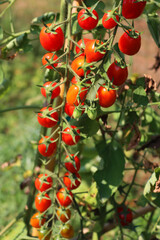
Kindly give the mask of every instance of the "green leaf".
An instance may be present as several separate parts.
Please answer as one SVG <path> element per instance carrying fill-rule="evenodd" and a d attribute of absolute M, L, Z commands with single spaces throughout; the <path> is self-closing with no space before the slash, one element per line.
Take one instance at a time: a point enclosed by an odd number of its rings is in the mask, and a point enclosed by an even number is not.
<path fill-rule="evenodd" d="M 0 40 L 4 39 L 3 38 L 3 30 L 1 26 L 0 27 Z"/>
<path fill-rule="evenodd" d="M 153 14 L 155 15 L 148 15 L 147 17 L 147 21 L 148 27 L 153 38 L 155 42 L 159 49 L 160 47 L 160 20 L 158 14 Z"/>
<path fill-rule="evenodd" d="M 104 162 L 104 166 L 103 170 L 99 170 L 94 174 L 94 178 L 97 184 L 98 189 L 101 202 L 103 203 L 115 192 L 121 183 L 123 177 L 123 173 L 125 164 L 125 160 L 123 151 L 121 147 L 118 142 L 114 141 L 115 142 L 110 142 L 107 144 L 103 141 L 99 141 L 101 142 L 96 143 L 96 148 L 99 155 L 103 160 Z"/>
<path fill-rule="evenodd" d="M 38 23 L 42 23 L 43 22 L 48 23 L 52 22 L 55 18 L 55 13 L 51 12 L 46 12 L 48 13 L 45 13 L 42 15 L 33 19 L 31 23 L 33 24 Z"/>
<path fill-rule="evenodd" d="M 145 91 L 143 87 L 141 86 L 137 88 L 133 91 L 133 101 L 139 105 L 140 106 L 146 106 L 148 103 L 148 99 Z"/>
<path fill-rule="evenodd" d="M 37 25 L 32 24 L 30 27 L 30 30 L 32 34 L 36 34 L 39 35 L 41 30 L 41 27 Z"/>
<path fill-rule="evenodd" d="M 98 233 L 97 232 L 93 232 L 92 236 L 92 240 L 98 240 Z"/>
<path fill-rule="evenodd" d="M 77 14 L 76 13 L 72 15 L 72 28 L 71 26 L 72 31 L 72 35 L 78 34 L 78 33 L 82 32 L 82 28 L 79 26 L 77 18 Z"/>
<path fill-rule="evenodd" d="M 17 221 L 15 225 L 14 223 L 14 227 L 11 227 L 9 232 L 0 239 L 2 240 L 20 240 L 25 239 L 24 235 L 26 234 L 26 231 L 24 223 L 22 221 L 18 221 L 18 223 Z"/>

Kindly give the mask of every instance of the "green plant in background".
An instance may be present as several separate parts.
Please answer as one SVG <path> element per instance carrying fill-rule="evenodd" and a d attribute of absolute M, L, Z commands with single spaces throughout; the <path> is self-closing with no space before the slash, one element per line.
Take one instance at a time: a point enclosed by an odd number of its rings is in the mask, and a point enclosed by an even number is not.
<path fill-rule="evenodd" d="M 1 25 L 0 32 L 1 61 L 2 65 L 0 69 L 1 125 L 1 132 L 0 137 L 2 144 L 0 148 L 1 170 L 2 179 L 9 187 L 8 199 L 5 199 L 7 189 L 1 184 L 2 193 L 0 197 L 4 207 L 1 232 L 2 239 L 60 239 L 76 237 L 78 239 L 158 239 L 158 230 L 159 220 L 157 207 L 159 207 L 159 170 L 157 161 L 159 154 L 159 94 L 156 90 L 154 80 L 146 76 L 137 77 L 135 81 L 128 80 L 128 65 L 124 56 L 138 54 L 143 36 L 134 29 L 134 22 L 144 11 L 150 32 L 159 48 L 159 19 L 157 13 L 159 6 L 158 1 L 140 1 L 129 3 L 125 0 L 113 2 L 113 6 L 108 6 L 110 11 L 104 11 L 106 4 L 102 1 L 70 1 L 61 0 L 59 13 L 48 12 L 32 20 L 29 29 L 22 32 L 14 32 L 14 20 L 10 10 L 15 1 L 2 1 L 3 10 L 0 15 L 1 19 L 8 11 L 10 15 L 10 30 L 6 30 L 5 26 Z M 42 69 L 38 58 L 39 52 L 39 36 L 42 48 L 53 53 L 45 55 L 42 60 Z M 115 39 L 118 28 L 122 28 L 124 32 L 116 43 Z M 9 208 L 11 194 L 15 196 L 12 200 L 14 204 Z M 37 123 L 34 111 L 38 112 L 39 119 Z M 38 210 L 38 218 L 33 215 Z M 16 56 L 21 53 L 20 59 Z M 41 74 L 45 70 L 44 76 Z"/>

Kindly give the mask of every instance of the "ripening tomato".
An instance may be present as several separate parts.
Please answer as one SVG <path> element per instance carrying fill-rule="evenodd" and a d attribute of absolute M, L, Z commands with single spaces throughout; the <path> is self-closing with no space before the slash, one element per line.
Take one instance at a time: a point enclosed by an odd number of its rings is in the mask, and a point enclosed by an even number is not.
<path fill-rule="evenodd" d="M 47 97 L 47 95 L 51 96 L 51 99 L 53 99 L 59 96 L 60 92 L 60 88 L 58 85 L 56 88 L 57 83 L 56 82 L 52 83 L 53 82 L 49 81 L 44 83 L 42 88 L 41 89 L 41 94 L 45 97 Z"/>
<path fill-rule="evenodd" d="M 81 183 L 81 178 L 79 174 L 80 173 L 74 173 L 72 174 L 68 172 L 66 172 L 63 178 L 63 181 L 68 190 L 73 190 L 77 188 L 78 188 Z"/>
<path fill-rule="evenodd" d="M 46 174 L 42 174 L 38 175 L 38 176 L 35 181 L 35 186 L 37 190 L 41 192 L 46 191 L 46 190 L 51 188 L 53 183 L 53 181 L 51 177 Z"/>
<path fill-rule="evenodd" d="M 41 195 L 39 192 L 36 196 L 35 201 L 35 206 L 36 208 L 39 212 L 43 212 L 47 210 L 51 205 L 51 200 L 48 194 L 46 193 L 45 195 Z"/>
<path fill-rule="evenodd" d="M 39 229 L 38 232 L 38 236 L 39 240 L 50 240 L 51 238 L 51 232 L 53 232 L 49 229 Z"/>
<path fill-rule="evenodd" d="M 86 44 L 85 50 L 86 60 L 87 63 L 91 63 L 92 62 L 101 60 L 103 58 L 105 54 L 105 51 L 103 51 L 104 53 L 102 53 L 96 50 L 96 46 L 94 45 L 98 44 L 99 46 L 100 41 L 98 40 L 93 39 L 93 40 L 88 41 Z M 103 44 L 103 42 L 100 43 Z"/>
<path fill-rule="evenodd" d="M 118 206 L 117 211 L 121 225 L 123 226 L 127 226 L 128 225 L 132 222 L 133 218 L 133 216 L 132 212 L 130 208 L 119 207 Z"/>
<path fill-rule="evenodd" d="M 73 195 L 70 191 L 68 195 L 65 189 L 66 188 L 62 188 L 57 192 L 56 197 L 57 195 L 57 199 L 60 205 L 65 207 L 69 206 L 72 202 Z"/>
<path fill-rule="evenodd" d="M 80 160 L 77 156 L 73 156 L 75 155 L 73 154 L 72 153 L 70 158 L 69 155 L 66 156 L 65 161 L 65 166 L 68 171 L 72 173 L 77 173 L 80 169 L 80 164 L 81 166 L 80 161 Z M 74 160 L 74 164 L 73 162 Z"/>
<path fill-rule="evenodd" d="M 88 89 L 89 88 L 83 87 L 80 89 L 78 85 L 71 85 L 67 92 L 66 98 L 66 102 L 70 104 L 71 105 L 77 105 L 75 106 L 79 105 L 80 101 L 82 104 L 85 100 L 87 95 Z M 79 96 L 79 100 L 78 98 Z"/>
<path fill-rule="evenodd" d="M 73 237 L 74 236 L 74 232 L 73 228 L 70 224 L 66 224 L 61 231 L 62 232 L 60 232 L 62 237 L 69 239 Z"/>
<path fill-rule="evenodd" d="M 47 128 L 50 128 L 56 125 L 59 119 L 58 114 L 55 110 L 55 113 L 54 110 L 52 107 L 45 107 L 41 109 L 40 112 L 39 114 L 38 112 L 37 118 L 40 125 Z M 53 113 L 51 113 L 52 111 Z"/>
<path fill-rule="evenodd" d="M 128 76 L 128 71 L 127 67 L 123 68 L 122 68 L 119 66 L 118 66 L 116 62 L 113 62 L 108 69 L 107 74 L 109 78 L 113 83 L 114 85 L 119 86 L 123 84 L 126 80 Z"/>
<path fill-rule="evenodd" d="M 108 90 L 106 86 L 102 87 L 104 86 L 100 86 L 100 89 L 99 87 L 98 91 L 99 105 L 105 108 L 109 107 L 113 105 L 116 99 L 116 90 L 110 89 L 112 90 Z"/>
<path fill-rule="evenodd" d="M 137 0 L 123 0 L 122 9 L 122 15 L 127 19 L 134 19 L 139 17 L 142 13 L 145 7 L 146 3 L 146 1 L 142 1 L 138 2 Z"/>
<path fill-rule="evenodd" d="M 52 53 L 46 53 L 42 58 L 42 64 L 44 65 L 49 64 L 48 61 L 50 62 L 51 60 L 54 61 L 59 58 L 58 57 L 58 56 Z M 47 66 L 44 68 L 50 69 L 54 69 L 52 68 L 54 67 L 52 66 L 57 67 L 58 63 L 57 62 L 53 64 L 53 66 L 52 65 Z"/>
<path fill-rule="evenodd" d="M 71 126 L 72 130 L 71 131 L 70 127 L 65 128 L 62 133 L 62 139 L 66 144 L 71 146 L 76 144 L 78 143 L 80 139 L 80 135 L 78 134 L 80 134 L 80 130 L 76 128 L 78 127 L 75 126 Z M 73 131 L 75 128 L 76 130 L 75 129 L 76 133 L 77 134 L 79 135 L 75 135 Z"/>
<path fill-rule="evenodd" d="M 51 24 L 50 22 L 48 25 L 47 23 L 47 28 L 44 26 L 41 31 L 40 34 L 40 42 L 43 48 L 48 51 L 51 52 L 57 51 L 61 49 L 64 43 L 64 35 L 62 30 L 61 27 L 58 27 L 51 32 L 48 28 L 52 25 Z"/>
<path fill-rule="evenodd" d="M 71 66 L 72 69 L 78 76 L 83 77 L 85 74 L 84 70 L 82 68 L 85 62 L 85 58 L 84 56 L 80 56 L 76 58 L 72 61 Z M 86 73 L 87 74 L 89 74 L 91 70 L 87 70 Z"/>
<path fill-rule="evenodd" d="M 85 55 L 84 52 L 85 47 L 87 42 L 91 40 L 92 39 L 83 38 L 85 39 L 80 39 L 77 43 L 80 47 L 80 49 L 77 45 L 76 48 L 76 50 L 75 48 L 77 55 L 81 50 L 82 54 L 79 56 L 84 56 Z"/>
<path fill-rule="evenodd" d="M 78 22 L 81 28 L 87 30 L 91 30 L 97 26 L 99 18 L 98 14 L 96 10 L 93 10 L 91 14 L 95 15 L 93 16 L 95 17 L 89 16 L 89 15 L 85 9 L 81 9 L 83 10 L 80 10 L 77 16 Z M 88 10 L 92 9 L 89 6 Z M 86 19 L 86 15 L 88 14 L 88 16 Z"/>
<path fill-rule="evenodd" d="M 131 35 L 130 37 L 130 31 L 126 31 L 120 38 L 118 44 L 120 51 L 127 55 L 135 55 L 139 50 L 141 46 L 141 37 L 137 31 L 135 32 L 138 34 L 137 38 L 132 37 Z"/>
<path fill-rule="evenodd" d="M 46 220 L 44 217 L 40 216 L 40 214 L 41 213 L 37 212 L 34 214 L 33 215 L 30 220 L 30 225 L 35 228 L 39 228 L 43 225 L 45 225 L 43 224 L 47 221 Z"/>
<path fill-rule="evenodd" d="M 57 213 L 59 220 L 60 220 L 64 223 L 66 223 L 71 217 L 71 213 L 70 209 L 66 209 L 58 208 Z"/>
<path fill-rule="evenodd" d="M 110 14 L 111 10 L 108 10 L 103 16 L 102 21 L 102 25 L 103 23 L 104 28 L 109 29 L 110 29 L 114 28 L 117 24 L 118 21 L 119 23 L 119 16 L 117 15 L 115 16 L 117 21 L 117 23 L 111 16 L 110 17 L 111 13 Z"/>
<path fill-rule="evenodd" d="M 54 140 L 53 138 L 49 139 L 51 140 L 45 141 L 48 137 L 49 138 L 48 136 L 45 136 L 46 139 L 42 138 L 41 138 L 39 142 L 38 149 L 41 155 L 45 156 L 43 157 L 48 157 L 52 155 L 56 149 L 56 142 L 51 142 L 49 141 L 54 141 Z"/>

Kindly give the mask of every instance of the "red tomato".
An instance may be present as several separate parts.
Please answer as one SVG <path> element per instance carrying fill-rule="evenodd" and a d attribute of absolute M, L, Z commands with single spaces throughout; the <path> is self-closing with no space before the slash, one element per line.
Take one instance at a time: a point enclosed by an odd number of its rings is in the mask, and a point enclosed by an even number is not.
<path fill-rule="evenodd" d="M 72 61 L 71 67 L 72 69 L 78 76 L 83 77 L 85 74 L 84 70 L 82 68 L 85 62 L 85 58 L 84 56 L 80 56 L 76 58 Z M 91 70 L 87 70 L 86 74 L 89 74 Z"/>
<path fill-rule="evenodd" d="M 64 129 L 62 133 L 62 139 L 66 144 L 71 146 L 72 145 L 78 144 L 77 143 L 79 142 L 80 138 L 79 133 L 80 135 L 80 131 L 81 130 L 77 129 L 76 132 L 78 135 L 74 135 L 76 136 L 72 137 L 74 134 L 69 127 L 68 127 Z M 73 129 L 78 128 L 75 126 L 71 126 L 72 130 Z"/>
<path fill-rule="evenodd" d="M 102 23 L 104 27 L 104 28 L 109 29 L 110 29 L 114 28 L 117 24 L 113 18 L 109 16 L 111 15 L 110 14 L 111 10 L 108 10 L 107 13 L 105 13 L 102 19 Z M 115 16 L 117 21 L 119 22 L 119 16 L 117 15 Z"/>
<path fill-rule="evenodd" d="M 51 142 L 50 144 L 50 141 L 54 141 L 54 140 L 52 137 L 48 142 L 44 142 L 44 138 L 41 138 L 39 142 L 38 149 L 41 155 L 45 156 L 43 157 L 48 157 L 52 155 L 56 149 L 56 142 Z M 45 136 L 46 139 L 50 137 L 46 136 Z"/>
<path fill-rule="evenodd" d="M 98 40 L 92 39 L 94 40 L 91 40 L 86 43 L 85 52 L 86 57 L 86 61 L 89 63 L 96 61 L 98 61 L 102 59 L 104 56 L 105 52 L 105 50 L 103 54 L 98 51 L 96 51 L 95 43 L 98 44 L 99 44 L 100 41 Z M 103 44 L 103 42 L 100 43 Z"/>
<path fill-rule="evenodd" d="M 61 27 L 57 27 L 57 28 L 52 31 L 54 32 L 49 32 L 45 26 L 44 26 L 41 31 L 40 34 L 40 42 L 43 48 L 48 51 L 50 52 L 57 51 L 61 49 L 64 43 L 64 35 L 62 30 Z M 48 29 L 51 25 L 51 23 L 47 24 L 47 25 Z"/>
<path fill-rule="evenodd" d="M 57 214 L 59 219 L 60 220 L 64 223 L 66 223 L 71 217 L 71 213 L 70 209 L 64 209 L 60 208 L 57 210 Z"/>
<path fill-rule="evenodd" d="M 59 203 L 60 205 L 65 207 L 69 206 L 72 202 L 73 194 L 70 192 L 69 191 L 69 196 L 67 193 L 65 189 L 63 188 L 61 188 L 57 193 L 56 195 Z"/>
<path fill-rule="evenodd" d="M 130 31 L 126 31 L 120 38 L 118 44 L 120 51 L 127 55 L 135 55 L 139 50 L 141 46 L 141 37 L 140 35 L 136 38 L 131 37 L 129 34 Z M 137 30 L 136 33 L 138 33 Z"/>
<path fill-rule="evenodd" d="M 115 63 L 117 62 L 113 62 L 108 69 L 107 74 L 109 78 L 113 83 L 114 85 L 119 86 L 123 84 L 126 80 L 128 76 L 128 71 L 127 67 L 123 68 L 122 68 Z"/>
<path fill-rule="evenodd" d="M 35 181 L 35 186 L 37 190 L 41 192 L 45 191 L 50 188 L 52 187 L 53 181 L 51 177 L 47 177 L 49 176 L 46 174 L 42 174 L 38 175 L 38 176 Z"/>
<path fill-rule="evenodd" d="M 53 99 L 59 96 L 60 92 L 60 88 L 59 86 L 55 87 L 57 84 L 56 82 L 52 83 L 53 82 L 49 81 L 45 83 L 44 82 L 42 89 L 41 87 L 41 92 L 44 97 L 47 97 L 45 96 L 50 95 L 51 97 L 51 99 Z M 55 89 L 52 89 L 53 88 Z"/>
<path fill-rule="evenodd" d="M 72 174 L 68 172 L 66 172 L 63 178 L 63 181 L 68 190 L 72 190 L 78 188 L 81 183 L 81 179 L 79 173 L 74 173 Z"/>
<path fill-rule="evenodd" d="M 86 30 L 90 30 L 96 27 L 99 19 L 98 12 L 97 14 L 96 10 L 93 10 L 92 13 L 95 17 L 94 19 L 92 16 L 88 16 L 86 19 L 84 15 L 88 14 L 86 13 L 88 12 L 84 9 L 83 9 L 78 13 L 77 20 L 78 18 L 78 22 L 81 28 Z M 89 6 L 88 10 L 92 9 Z"/>
<path fill-rule="evenodd" d="M 54 61 L 58 58 L 58 56 L 52 53 L 46 53 L 42 58 L 42 64 L 44 65 L 48 64 L 48 61 L 45 59 L 48 59 L 50 63 L 51 60 Z M 52 66 L 57 67 L 58 63 L 57 62 L 53 64 L 53 66 L 52 65 L 47 66 L 44 68 L 53 69 L 53 68 L 54 67 Z"/>
<path fill-rule="evenodd" d="M 75 85 L 71 85 L 68 91 L 67 92 L 66 98 L 66 102 L 70 104 L 71 105 L 77 105 L 75 106 L 79 105 L 78 95 L 79 93 L 79 98 L 81 103 L 83 103 L 85 101 L 88 90 L 88 88 L 84 87 L 80 88 L 82 89 L 80 90 L 79 86 Z"/>
<path fill-rule="evenodd" d="M 122 15 L 127 19 L 134 19 L 139 17 L 142 13 L 145 7 L 146 3 L 146 1 L 143 1 L 139 2 L 136 0 L 123 0 L 122 11 Z"/>
<path fill-rule="evenodd" d="M 41 217 L 39 212 L 37 212 L 31 217 L 30 221 L 30 225 L 35 228 L 40 228 L 43 224 L 44 226 L 44 224 L 46 221 L 47 220 L 43 217 Z"/>
<path fill-rule="evenodd" d="M 50 240 L 51 236 L 51 232 L 53 232 L 49 229 L 39 229 L 38 232 L 38 236 L 39 240 Z"/>
<path fill-rule="evenodd" d="M 79 56 L 84 56 L 85 55 L 84 52 L 85 47 L 87 42 L 91 40 L 90 39 L 84 38 L 85 39 L 80 39 L 77 43 L 80 47 L 80 49 L 77 45 L 76 48 L 76 50 L 75 48 L 77 55 L 81 50 L 82 54 Z"/>
<path fill-rule="evenodd" d="M 65 161 L 65 166 L 68 171 L 72 173 L 75 173 L 79 171 L 80 169 L 80 159 L 76 156 L 73 155 L 75 154 L 71 154 L 71 158 L 68 156 L 66 156 Z M 74 165 L 73 163 L 74 160 Z"/>
<path fill-rule="evenodd" d="M 116 99 L 116 90 L 110 89 L 112 90 L 108 90 L 107 87 L 103 86 L 105 87 L 101 86 L 98 90 L 99 105 L 105 108 L 109 107 L 113 105 Z"/>
<path fill-rule="evenodd" d="M 61 236 L 65 238 L 70 239 L 74 236 L 74 232 L 73 228 L 70 224 L 66 224 L 63 228 L 60 233 L 61 233 Z"/>
<path fill-rule="evenodd" d="M 126 226 L 130 224 L 131 223 L 133 219 L 133 215 L 131 209 L 122 207 L 118 207 L 117 210 L 120 222 L 122 226 Z"/>
<path fill-rule="evenodd" d="M 52 113 L 50 112 L 55 110 L 51 107 L 45 107 L 41 109 L 40 112 L 41 113 L 38 113 L 37 117 L 39 124 L 43 126 L 43 127 L 50 128 L 56 125 L 59 119 L 58 114 L 59 113 L 55 112 Z"/>
<path fill-rule="evenodd" d="M 71 81 L 72 84 L 77 84 L 78 81 L 77 80 L 75 76 L 74 76 Z"/>
<path fill-rule="evenodd" d="M 67 103 L 65 105 L 65 112 L 68 116 L 72 117 L 75 107 L 74 105 L 69 105 L 71 104 Z"/>
<path fill-rule="evenodd" d="M 43 212 L 47 210 L 51 205 L 51 200 L 48 194 L 45 194 L 43 197 L 39 192 L 36 196 L 35 201 L 35 206 L 36 208 L 39 212 Z"/>

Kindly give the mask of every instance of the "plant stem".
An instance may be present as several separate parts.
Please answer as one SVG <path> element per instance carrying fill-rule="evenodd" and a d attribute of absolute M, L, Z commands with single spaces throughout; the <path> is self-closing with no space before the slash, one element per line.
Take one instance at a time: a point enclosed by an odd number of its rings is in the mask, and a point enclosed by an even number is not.
<path fill-rule="evenodd" d="M 8 6 L 4 9 L 0 15 L 0 18 L 2 18 L 2 17 L 6 12 L 14 3 L 16 0 L 11 0 Z"/>
<path fill-rule="evenodd" d="M 40 109 L 40 106 L 36 106 L 32 105 L 34 106 L 20 106 L 6 109 L 2 110 L 0 110 L 0 114 L 5 112 L 14 111 L 21 110 L 34 109 Z"/>

